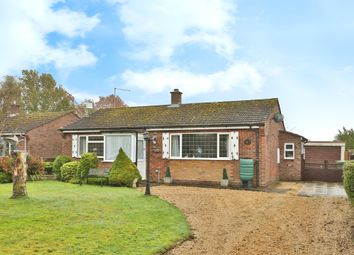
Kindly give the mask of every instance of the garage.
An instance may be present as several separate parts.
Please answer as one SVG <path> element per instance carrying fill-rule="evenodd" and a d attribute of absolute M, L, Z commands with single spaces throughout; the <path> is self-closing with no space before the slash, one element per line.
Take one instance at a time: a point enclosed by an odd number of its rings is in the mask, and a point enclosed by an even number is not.
<path fill-rule="evenodd" d="M 344 161 L 345 149 L 345 143 L 338 142 L 324 141 L 319 142 L 311 141 L 305 144 L 305 160 L 304 165 L 301 176 L 303 181 L 315 181 L 338 182 L 342 182 L 342 162 Z"/>

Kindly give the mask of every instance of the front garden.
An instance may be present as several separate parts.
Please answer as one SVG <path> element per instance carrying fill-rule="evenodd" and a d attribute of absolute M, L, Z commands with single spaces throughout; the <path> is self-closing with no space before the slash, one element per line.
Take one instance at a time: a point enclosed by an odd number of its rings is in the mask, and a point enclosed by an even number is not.
<path fill-rule="evenodd" d="M 186 238 L 190 235 L 189 227 L 182 213 L 177 208 L 154 196 L 145 196 L 137 190 L 121 187 L 104 187 L 89 185 L 80 186 L 56 181 L 27 182 L 29 198 L 17 200 L 10 199 L 12 184 L 0 184 L 0 254 L 30 254 L 34 253 L 43 254 L 51 253 L 56 254 L 153 254 L 162 252 L 177 242 Z"/>

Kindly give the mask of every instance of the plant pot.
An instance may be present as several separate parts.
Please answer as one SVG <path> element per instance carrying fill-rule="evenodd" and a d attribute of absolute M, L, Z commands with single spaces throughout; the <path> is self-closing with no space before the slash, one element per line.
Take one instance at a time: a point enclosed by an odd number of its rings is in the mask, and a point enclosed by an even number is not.
<path fill-rule="evenodd" d="M 229 183 L 229 180 L 227 179 L 222 179 L 220 183 L 222 187 L 228 187 Z"/>
<path fill-rule="evenodd" d="M 172 182 L 172 178 L 170 177 L 164 177 L 164 183 L 169 184 L 173 183 Z"/>

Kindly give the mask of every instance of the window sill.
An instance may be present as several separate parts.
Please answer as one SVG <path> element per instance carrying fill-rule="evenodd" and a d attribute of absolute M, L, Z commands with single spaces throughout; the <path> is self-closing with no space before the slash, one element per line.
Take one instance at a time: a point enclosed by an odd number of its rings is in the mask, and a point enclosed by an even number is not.
<path fill-rule="evenodd" d="M 172 157 L 168 159 L 173 160 L 191 160 L 206 161 L 210 161 L 214 160 L 219 161 L 229 161 L 234 159 L 228 158 L 176 158 Z"/>

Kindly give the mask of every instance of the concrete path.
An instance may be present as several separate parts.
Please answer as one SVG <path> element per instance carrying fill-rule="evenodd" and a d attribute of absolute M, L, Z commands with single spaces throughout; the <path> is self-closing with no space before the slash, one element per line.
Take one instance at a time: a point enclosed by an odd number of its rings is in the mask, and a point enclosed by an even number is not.
<path fill-rule="evenodd" d="M 309 183 L 304 183 L 302 187 L 298 193 L 299 196 L 316 196 L 335 197 L 347 197 L 346 193 L 342 184 L 340 183 L 336 183 L 316 182 L 307 182 Z"/>

